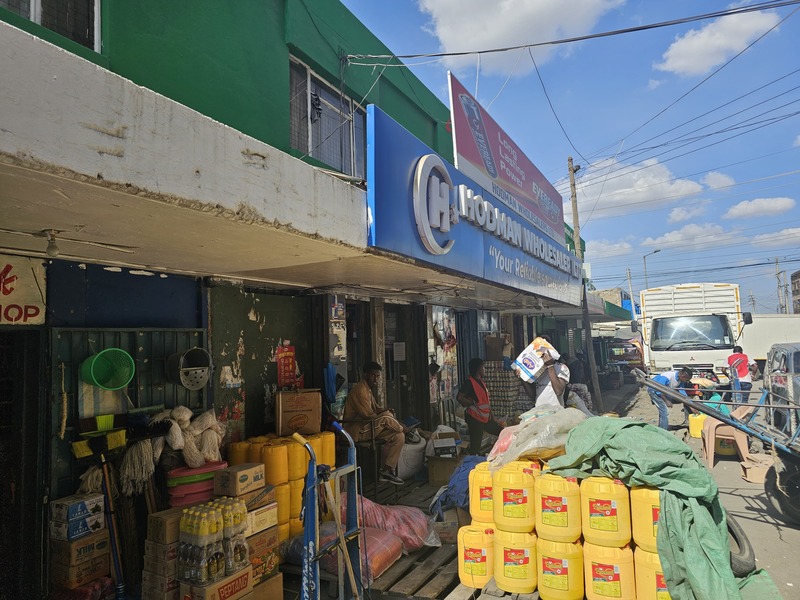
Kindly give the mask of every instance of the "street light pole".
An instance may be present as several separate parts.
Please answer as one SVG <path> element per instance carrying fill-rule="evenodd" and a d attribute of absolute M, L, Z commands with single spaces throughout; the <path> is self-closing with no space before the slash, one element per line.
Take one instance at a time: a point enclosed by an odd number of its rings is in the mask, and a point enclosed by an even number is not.
<path fill-rule="evenodd" d="M 646 258 L 651 255 L 657 253 L 661 251 L 660 249 L 657 249 L 643 256 L 644 270 L 645 285 L 645 289 L 649 289 L 647 273 L 646 262 Z"/>

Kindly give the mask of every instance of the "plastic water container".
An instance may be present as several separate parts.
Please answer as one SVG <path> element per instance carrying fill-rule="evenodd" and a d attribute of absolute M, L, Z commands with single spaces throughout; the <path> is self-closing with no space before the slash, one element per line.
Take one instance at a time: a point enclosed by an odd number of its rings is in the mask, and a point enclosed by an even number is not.
<path fill-rule="evenodd" d="M 734 440 L 727 439 L 716 437 L 715 444 L 715 453 L 720 456 L 737 456 L 737 451 L 736 446 Z"/>
<path fill-rule="evenodd" d="M 275 498 L 277 505 L 277 518 L 278 524 L 288 524 L 290 517 L 290 493 L 289 482 L 274 486 Z"/>
<path fill-rule="evenodd" d="M 585 580 L 585 592 L 587 600 L 604 600 L 610 598 L 622 600 L 636 600 L 636 587 L 633 552 L 628 545 L 621 548 L 615 548 L 597 545 L 586 542 L 583 545 L 584 574 Z"/>
<path fill-rule="evenodd" d="M 630 499 L 627 487 L 619 480 L 603 477 L 588 477 L 580 483 L 581 503 L 582 531 L 585 542 L 602 546 L 615 547 L 621 547 L 630 543 L 632 533 Z"/>
<path fill-rule="evenodd" d="M 276 439 L 279 441 L 273 443 L 281 443 L 286 446 L 287 450 L 288 470 L 288 476 L 289 480 L 304 478 L 308 470 L 309 454 L 303 445 L 291 438 L 285 437 Z"/>
<path fill-rule="evenodd" d="M 290 519 L 295 518 L 299 518 L 302 508 L 302 502 L 305 480 L 303 479 L 298 479 L 296 480 L 291 480 L 288 482 L 290 493 Z"/>
<path fill-rule="evenodd" d="M 249 450 L 250 444 L 247 442 L 233 442 L 228 445 L 227 452 L 227 461 L 229 466 L 235 466 L 249 462 Z"/>
<path fill-rule="evenodd" d="M 689 431 L 690 437 L 695 438 L 701 438 L 704 423 L 708 415 L 700 413 L 702 414 L 691 414 L 688 419 L 689 425 Z"/>
<path fill-rule="evenodd" d="M 261 455 L 261 451 L 266 444 L 266 442 L 255 442 L 251 441 L 249 445 L 248 462 L 257 463 L 262 463 Z"/>
<path fill-rule="evenodd" d="M 573 542 L 559 542 L 547 540 L 539 537 L 537 541 L 537 575 L 539 595 L 542 600 L 582 600 L 584 596 L 583 550 L 579 541 Z"/>
<path fill-rule="evenodd" d="M 322 439 L 319 434 L 314 434 L 305 437 L 311 446 L 315 454 L 317 464 L 324 464 L 323 459 L 324 458 L 323 451 L 323 443 Z M 311 458 L 307 453 L 307 461 Z"/>
<path fill-rule="evenodd" d="M 493 493 L 492 476 L 488 462 L 480 462 L 474 469 L 470 471 L 468 478 L 469 484 L 469 509 L 472 519 L 483 522 L 492 522 L 494 517 L 493 514 Z"/>
<path fill-rule="evenodd" d="M 531 469 L 521 468 L 519 464 L 510 463 L 492 474 L 493 489 L 492 494 L 493 520 L 498 529 L 511 532 L 527 533 L 534 530 L 535 525 L 533 501 L 534 495 L 534 479 Z"/>
<path fill-rule="evenodd" d="M 336 459 L 336 443 L 335 434 L 329 431 L 325 431 L 318 434 L 321 439 L 322 445 L 322 458 L 321 460 L 322 464 L 326 464 L 333 468 L 335 467 Z"/>
<path fill-rule="evenodd" d="M 632 536 L 637 547 L 649 552 L 657 552 L 656 538 L 660 513 L 660 505 L 659 490 L 654 487 L 631 487 L 630 494 L 632 521 Z"/>
<path fill-rule="evenodd" d="M 506 592 L 518 594 L 530 594 L 536 589 L 537 581 L 537 567 L 536 552 L 537 536 L 532 533 L 521 533 L 507 532 L 497 529 L 494 533 L 494 577 L 497 587 Z"/>
<path fill-rule="evenodd" d="M 668 590 L 664 577 L 663 572 L 658 554 L 653 552 L 649 552 L 638 546 L 634 552 L 634 564 L 636 579 L 636 594 L 637 600 L 672 600 Z"/>
<path fill-rule="evenodd" d="M 573 542 L 579 539 L 581 531 L 580 489 L 576 478 L 572 477 L 565 478 L 551 473 L 546 473 L 537 479 L 535 490 L 535 525 L 538 536 L 551 541 L 564 542 Z"/>
<path fill-rule="evenodd" d="M 269 444 L 264 445 L 261 449 L 261 462 L 263 462 L 265 467 L 265 483 L 271 485 L 276 486 L 289 481 L 288 456 L 287 445 L 278 443 L 273 445 Z"/>
<path fill-rule="evenodd" d="M 482 589 L 493 577 L 494 559 L 493 555 L 494 543 L 494 531 L 490 529 L 483 529 L 472 526 L 460 527 L 457 538 L 458 558 L 458 572 L 461 583 L 466 586 L 478 589 Z"/>

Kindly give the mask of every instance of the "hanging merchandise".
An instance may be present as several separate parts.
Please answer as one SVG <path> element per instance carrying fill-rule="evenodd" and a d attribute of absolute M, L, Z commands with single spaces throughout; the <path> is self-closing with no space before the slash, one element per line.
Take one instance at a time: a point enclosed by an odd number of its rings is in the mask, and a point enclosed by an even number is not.
<path fill-rule="evenodd" d="M 135 364 L 133 358 L 124 350 L 117 348 L 108 348 L 87 358 L 81 363 L 80 374 L 82 381 L 106 390 L 118 390 L 127 386 L 133 378 L 135 370 Z"/>
<path fill-rule="evenodd" d="M 207 383 L 213 370 L 213 366 L 210 354 L 204 348 L 194 347 L 184 352 L 174 353 L 167 358 L 166 369 L 166 377 L 169 382 L 179 384 L 191 391 L 202 389 Z"/>

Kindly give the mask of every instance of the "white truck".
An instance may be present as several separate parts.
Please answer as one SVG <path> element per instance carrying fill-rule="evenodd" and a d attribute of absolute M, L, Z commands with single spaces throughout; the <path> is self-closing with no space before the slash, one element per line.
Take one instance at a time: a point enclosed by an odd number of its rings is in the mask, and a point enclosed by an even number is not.
<path fill-rule="evenodd" d="M 774 344 L 800 342 L 800 314 L 752 314 L 753 321 L 743 332 L 738 344 L 742 347 L 745 354 L 758 363 L 759 369 L 763 373 L 766 360 L 770 347 Z"/>
<path fill-rule="evenodd" d="M 742 313 L 738 285 L 726 283 L 693 283 L 660 287 L 643 290 L 640 295 L 641 317 L 641 327 L 644 344 L 645 366 L 652 372 L 661 372 L 686 366 L 698 374 L 713 372 L 719 379 L 721 384 L 728 384 L 727 360 L 742 333 L 744 327 L 752 321 L 750 313 Z"/>

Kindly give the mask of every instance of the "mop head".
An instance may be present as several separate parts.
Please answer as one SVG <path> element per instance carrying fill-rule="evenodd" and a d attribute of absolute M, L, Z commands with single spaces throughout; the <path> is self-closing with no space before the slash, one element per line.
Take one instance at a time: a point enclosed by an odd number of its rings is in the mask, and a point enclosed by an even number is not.
<path fill-rule="evenodd" d="M 189 468 L 197 468 L 203 466 L 206 461 L 203 455 L 199 449 L 193 435 L 187 431 L 183 431 L 183 436 L 184 441 L 183 450 L 183 458 Z"/>
<path fill-rule="evenodd" d="M 179 406 L 171 410 L 171 418 L 175 420 L 179 425 L 182 430 L 187 429 L 190 423 L 193 416 L 193 412 L 187 407 L 183 406 Z"/>
<path fill-rule="evenodd" d="M 206 461 L 209 462 L 221 461 L 220 449 L 221 438 L 214 429 L 210 428 L 202 432 L 197 439 L 198 439 L 198 449 Z"/>
<path fill-rule="evenodd" d="M 153 460 L 153 449 L 151 440 L 147 439 L 135 443 L 128 448 L 123 457 L 120 469 L 120 480 L 123 494 L 129 496 L 143 493 L 147 484 L 156 469 Z"/>
<path fill-rule="evenodd" d="M 213 408 L 200 415 L 191 422 L 188 427 L 188 431 L 197 436 L 217 424 L 214 410 Z"/>
<path fill-rule="evenodd" d="M 103 475 L 101 467 L 97 466 L 90 466 L 80 477 L 81 482 L 77 491 L 78 494 L 88 494 L 103 493 Z M 113 465 L 109 463 L 108 465 L 110 477 L 109 480 L 109 491 L 112 498 L 118 497 L 118 491 L 114 474 L 114 469 Z"/>

